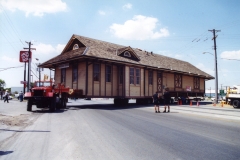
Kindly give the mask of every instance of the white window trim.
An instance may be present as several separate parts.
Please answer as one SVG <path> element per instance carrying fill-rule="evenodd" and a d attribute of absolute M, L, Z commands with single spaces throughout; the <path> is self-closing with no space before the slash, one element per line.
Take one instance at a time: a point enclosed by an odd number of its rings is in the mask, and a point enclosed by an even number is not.
<path fill-rule="evenodd" d="M 125 51 L 124 54 L 124 56 L 129 57 L 131 57 L 131 54 L 127 51 Z M 128 54 L 127 55 L 127 53 L 128 53 Z"/>
<path fill-rule="evenodd" d="M 79 49 L 79 48 L 78 44 L 74 44 L 73 49 L 74 50 Z"/>

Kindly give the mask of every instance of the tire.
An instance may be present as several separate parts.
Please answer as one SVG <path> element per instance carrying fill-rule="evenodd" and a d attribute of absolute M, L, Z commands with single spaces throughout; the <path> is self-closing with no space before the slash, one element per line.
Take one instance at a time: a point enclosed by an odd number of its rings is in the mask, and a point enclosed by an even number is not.
<path fill-rule="evenodd" d="M 239 105 L 239 100 L 234 100 L 233 103 L 233 107 L 235 108 L 239 108 L 240 104 Z"/>
<path fill-rule="evenodd" d="M 53 112 L 56 110 L 56 98 L 54 96 L 51 101 L 51 103 L 49 109 L 52 113 Z"/>
<path fill-rule="evenodd" d="M 27 103 L 27 111 L 32 111 L 32 100 L 30 98 Z"/>

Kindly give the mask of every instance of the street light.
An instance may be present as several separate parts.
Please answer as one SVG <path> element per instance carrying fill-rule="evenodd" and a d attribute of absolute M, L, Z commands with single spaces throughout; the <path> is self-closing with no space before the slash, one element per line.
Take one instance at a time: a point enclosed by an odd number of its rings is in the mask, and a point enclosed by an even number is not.
<path fill-rule="evenodd" d="M 217 104 L 218 100 L 218 77 L 217 62 L 217 55 L 215 50 L 215 104 Z M 208 52 L 203 52 L 203 54 L 208 53 L 214 56 L 212 53 Z"/>

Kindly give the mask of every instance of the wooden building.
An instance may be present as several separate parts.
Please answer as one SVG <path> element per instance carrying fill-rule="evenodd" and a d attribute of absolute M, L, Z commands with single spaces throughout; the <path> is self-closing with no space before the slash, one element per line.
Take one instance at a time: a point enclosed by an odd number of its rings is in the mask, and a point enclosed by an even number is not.
<path fill-rule="evenodd" d="M 146 51 L 128 46 L 124 46 L 77 35 L 73 35 L 65 47 L 61 54 L 41 64 L 39 67 L 54 69 L 55 71 L 55 83 L 62 83 L 74 89 L 74 93 L 73 96 L 80 98 L 114 98 L 116 103 L 117 101 L 132 98 L 137 99 L 137 102 L 144 100 L 149 100 L 156 91 L 158 91 L 160 95 L 164 92 L 164 88 L 168 87 L 172 96 L 177 97 L 183 96 L 186 97 L 188 96 L 193 97 L 203 96 L 205 92 L 205 81 L 215 78 L 204 72 L 187 62 Z"/>

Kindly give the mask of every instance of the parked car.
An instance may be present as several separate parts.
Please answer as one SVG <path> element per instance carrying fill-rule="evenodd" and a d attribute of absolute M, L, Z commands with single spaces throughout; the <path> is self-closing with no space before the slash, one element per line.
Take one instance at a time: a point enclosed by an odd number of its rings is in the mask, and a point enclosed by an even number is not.
<path fill-rule="evenodd" d="M 225 102 L 226 98 L 225 96 L 220 97 L 222 96 L 218 96 L 218 100 L 221 100 L 219 101 L 224 100 Z M 215 101 L 215 97 L 212 97 L 211 100 L 214 101 Z"/>
<path fill-rule="evenodd" d="M 10 94 L 8 97 L 8 100 L 12 100 L 13 98 Z M 3 99 L 5 99 L 5 95 L 4 94 Z"/>

